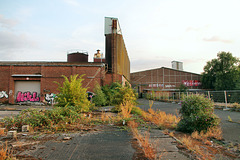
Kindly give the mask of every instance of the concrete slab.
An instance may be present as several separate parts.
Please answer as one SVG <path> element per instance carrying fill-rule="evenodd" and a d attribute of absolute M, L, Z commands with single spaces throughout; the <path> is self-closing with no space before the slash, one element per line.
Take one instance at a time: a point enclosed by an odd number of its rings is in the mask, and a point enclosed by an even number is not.
<path fill-rule="evenodd" d="M 162 153 L 157 157 L 161 156 L 159 157 L 162 157 L 159 159 L 164 160 L 187 160 L 191 159 L 182 154 L 178 152 L 164 152 Z"/>
<path fill-rule="evenodd" d="M 148 141 L 152 144 L 153 144 L 153 145 L 157 152 L 164 152 L 162 151 L 169 152 L 178 152 L 178 149 L 175 144 L 171 143 L 173 142 L 173 139 L 171 138 L 162 138 L 154 139 L 156 138 L 152 138 Z"/>
<path fill-rule="evenodd" d="M 169 135 L 166 135 L 162 133 L 162 130 L 156 129 L 146 130 L 148 129 L 140 129 L 139 132 L 141 135 L 145 135 L 147 131 L 150 135 L 149 134 L 150 138 L 169 138 Z"/>

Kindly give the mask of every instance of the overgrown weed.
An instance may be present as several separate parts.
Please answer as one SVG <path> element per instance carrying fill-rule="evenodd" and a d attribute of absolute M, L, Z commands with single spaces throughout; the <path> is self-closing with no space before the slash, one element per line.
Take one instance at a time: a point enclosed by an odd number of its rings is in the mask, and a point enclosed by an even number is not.
<path fill-rule="evenodd" d="M 132 132 L 134 137 L 138 140 L 138 142 L 144 153 L 146 158 L 150 159 L 153 160 L 151 159 L 156 159 L 156 152 L 152 145 L 149 141 L 150 134 L 148 133 L 150 132 L 145 132 L 144 136 L 140 134 L 139 133 L 137 128 L 138 126 L 138 124 L 133 121 L 129 121 L 128 124 L 128 125 L 130 128 Z"/>
<path fill-rule="evenodd" d="M 123 119 L 127 119 L 131 117 L 131 113 L 133 105 L 129 102 L 128 101 L 120 105 L 121 110 L 120 115 L 121 117 L 122 115 Z"/>
<path fill-rule="evenodd" d="M 200 142 L 196 142 L 194 139 L 193 140 L 191 136 L 187 136 L 186 133 L 184 136 L 180 138 L 180 140 L 188 150 L 192 152 L 198 154 L 196 155 L 201 156 L 197 158 L 203 160 L 212 160 L 212 158 L 215 157 L 208 152 L 208 148 L 200 146 L 202 145 L 198 143 Z"/>
<path fill-rule="evenodd" d="M 150 108 L 148 111 L 150 113 L 145 113 L 144 116 L 143 116 L 146 121 L 149 121 L 153 123 L 159 127 L 161 129 L 166 129 L 164 128 L 171 129 L 175 129 L 177 125 L 180 120 L 180 118 L 172 114 L 166 114 L 165 112 L 161 111 L 155 111 Z"/>
<path fill-rule="evenodd" d="M 0 160 L 5 160 L 12 159 L 12 156 L 10 152 L 10 149 L 8 149 L 7 141 L 6 140 L 5 144 L 3 144 L 0 148 Z"/>
<path fill-rule="evenodd" d="M 204 142 L 208 140 L 209 139 L 213 138 L 218 140 L 222 140 L 222 131 L 220 127 L 212 127 L 208 129 L 206 133 L 203 131 L 200 132 L 200 133 L 197 131 L 193 132 L 191 135 L 191 137 L 202 141 Z"/>

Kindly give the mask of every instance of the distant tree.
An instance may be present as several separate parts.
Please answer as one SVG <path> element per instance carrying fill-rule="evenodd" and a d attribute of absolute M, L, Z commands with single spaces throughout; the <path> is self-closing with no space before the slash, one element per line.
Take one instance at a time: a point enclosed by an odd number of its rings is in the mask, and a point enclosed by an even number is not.
<path fill-rule="evenodd" d="M 217 54 L 217 58 L 207 62 L 207 63 L 204 67 L 204 71 L 202 74 L 202 80 L 201 78 L 203 88 L 207 89 L 222 90 L 229 90 L 238 89 L 240 86 L 239 82 L 240 83 L 239 79 L 240 75 L 240 69 L 239 60 L 237 57 L 233 57 L 231 53 L 227 52 L 220 52 Z"/>

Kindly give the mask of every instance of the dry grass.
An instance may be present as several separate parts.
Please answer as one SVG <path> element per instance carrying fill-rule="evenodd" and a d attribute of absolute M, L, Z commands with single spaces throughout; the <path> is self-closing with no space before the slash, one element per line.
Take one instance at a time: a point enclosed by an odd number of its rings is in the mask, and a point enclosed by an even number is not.
<path fill-rule="evenodd" d="M 165 135 L 169 135 L 169 133 L 168 129 L 166 129 L 162 131 Z"/>
<path fill-rule="evenodd" d="M 147 132 L 145 132 L 144 136 L 138 133 L 138 128 L 137 130 L 138 124 L 133 121 L 129 121 L 128 124 L 128 125 L 130 128 L 132 132 L 134 137 L 138 140 L 138 142 L 142 149 L 144 153 L 146 158 L 151 159 L 156 159 L 156 154 L 155 150 L 152 145 L 149 141 L 149 136 L 151 135 Z"/>
<path fill-rule="evenodd" d="M 198 156 L 198 159 L 205 160 L 207 160 L 216 159 L 215 155 L 221 155 L 225 152 L 221 152 L 221 148 L 219 151 L 219 148 L 215 148 L 212 141 L 210 141 L 210 138 L 216 138 L 214 137 L 220 138 L 222 137 L 217 134 L 222 133 L 220 128 L 214 127 L 215 128 L 210 128 L 205 134 L 202 132 L 199 134 L 198 132 L 194 132 L 190 135 L 189 136 L 185 134 L 182 136 L 178 137 L 181 142 L 186 148 L 194 153 Z"/>
<path fill-rule="evenodd" d="M 161 111 L 155 111 L 152 109 L 153 101 L 149 101 L 149 107 L 148 112 L 143 112 L 142 115 L 144 119 L 144 120 L 149 121 L 153 123 L 161 128 L 174 129 L 176 128 L 177 124 L 180 120 L 180 118 L 179 117 L 172 114 L 166 114 L 165 112 Z"/>
<path fill-rule="evenodd" d="M 144 117 L 144 119 L 153 123 L 161 128 L 174 129 L 176 128 L 177 124 L 180 120 L 180 118 L 172 114 L 166 114 L 165 112 L 159 111 L 155 111 L 150 108 L 148 111 L 150 113 L 145 113 L 143 117 Z"/>
<path fill-rule="evenodd" d="M 101 117 L 101 121 L 105 122 L 110 120 L 109 116 L 104 112 L 102 112 Z"/>
<path fill-rule="evenodd" d="M 174 137 L 174 131 L 172 132 L 171 133 L 170 131 L 169 136 Z"/>
<path fill-rule="evenodd" d="M 5 134 L 5 128 L 0 128 L 0 136 L 6 135 Z"/>
<path fill-rule="evenodd" d="M 0 160 L 12 159 L 11 158 L 11 157 L 8 150 L 7 143 L 7 142 L 0 147 L 1 148 L 0 151 Z"/>
<path fill-rule="evenodd" d="M 131 116 L 131 111 L 133 106 L 132 105 L 130 102 L 126 102 L 126 103 L 120 105 L 121 110 L 120 115 L 121 116 L 124 118 L 130 118 Z"/>
<path fill-rule="evenodd" d="M 187 149 L 193 152 L 194 152 L 199 156 L 201 157 L 198 159 L 205 160 L 210 160 L 212 159 L 212 155 L 211 155 L 207 152 L 207 148 L 199 147 L 202 145 L 200 145 L 195 141 L 191 138 L 191 136 L 184 135 L 181 139 L 180 137 L 180 141 L 184 144 Z"/>
<path fill-rule="evenodd" d="M 218 140 L 222 140 L 222 131 L 220 127 L 211 127 L 213 128 L 209 128 L 205 134 L 202 130 L 200 133 L 196 131 L 191 134 L 191 137 L 202 141 L 205 142 L 210 138 L 214 138 Z"/>

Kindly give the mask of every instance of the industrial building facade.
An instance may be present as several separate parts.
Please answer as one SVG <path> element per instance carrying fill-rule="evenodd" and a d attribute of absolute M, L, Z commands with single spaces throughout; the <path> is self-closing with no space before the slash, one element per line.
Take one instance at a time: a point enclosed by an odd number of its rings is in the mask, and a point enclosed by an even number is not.
<path fill-rule="evenodd" d="M 54 82 L 62 83 L 64 79 L 62 75 L 69 77 L 72 75 L 83 75 L 83 87 L 88 88 L 88 91 L 92 92 L 96 82 L 102 86 L 114 82 L 126 83 L 125 82 L 130 80 L 130 63 L 123 39 L 122 34 L 114 31 L 120 29 L 118 19 L 114 18 L 106 18 L 105 22 L 109 32 L 105 32 L 106 40 L 106 51 L 105 55 L 106 59 L 101 59 L 100 63 L 98 58 L 92 62 L 88 62 L 88 52 L 74 52 L 68 54 L 67 62 L 5 62 L 0 62 L 0 102 L 4 102 L 12 104 L 21 103 L 50 102 L 54 95 L 58 93 L 58 85 Z"/>
<path fill-rule="evenodd" d="M 176 91 L 178 87 L 182 84 L 186 86 L 190 90 L 197 90 L 201 89 L 201 84 L 200 79 L 201 81 L 201 75 L 176 69 L 162 67 L 160 68 L 132 73 L 131 74 L 131 83 L 138 91 L 138 93 L 142 93 L 148 91 L 153 91 L 151 90 L 158 91 Z"/>
<path fill-rule="evenodd" d="M 1 102 L 7 101 L 12 104 L 14 103 L 35 102 L 39 102 L 48 101 L 48 97 L 49 95 L 58 93 L 58 86 L 55 82 L 63 83 L 64 79 L 62 75 L 68 76 L 77 74 L 81 75 L 84 74 L 83 87 L 89 87 L 89 91 L 92 91 L 94 86 L 96 82 L 100 84 L 109 83 L 104 81 L 105 71 L 105 65 L 102 63 L 79 63 L 57 62 L 0 62 L 0 82 L 0 91 L 7 93 L 7 97 L 1 97 Z"/>

